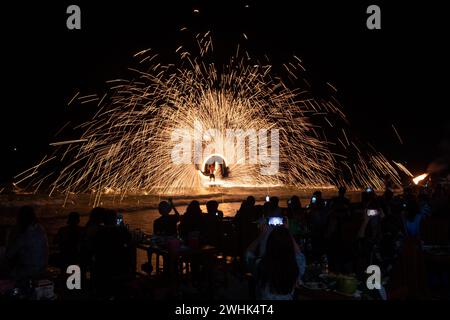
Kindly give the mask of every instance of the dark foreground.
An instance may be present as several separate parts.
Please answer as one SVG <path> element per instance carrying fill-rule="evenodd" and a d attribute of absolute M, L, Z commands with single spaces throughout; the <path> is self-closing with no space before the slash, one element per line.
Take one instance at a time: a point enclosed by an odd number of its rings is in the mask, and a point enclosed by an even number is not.
<path fill-rule="evenodd" d="M 154 223 L 162 209 L 157 207 L 160 199 L 145 200 L 149 203 L 123 203 L 114 210 L 103 209 L 97 220 L 81 205 L 79 222 L 65 226 L 67 211 L 76 210 L 76 203 L 56 214 L 42 213 L 46 210 L 53 212 L 57 206 L 36 206 L 49 250 L 45 271 L 18 273 L 18 265 L 27 260 L 20 252 L 11 258 L 8 250 L 21 236 L 14 225 L 17 208 L 2 206 L 2 226 L 0 230 L 0 299 L 7 300 L 53 299 L 66 300 L 114 299 L 187 300 L 211 301 L 232 300 L 286 299 L 303 300 L 340 300 L 449 299 L 450 242 L 449 237 L 450 222 L 449 191 L 446 187 L 423 188 L 417 187 L 398 195 L 387 192 L 377 195 L 373 192 L 351 194 L 352 202 L 329 191 L 315 197 L 315 201 L 304 191 L 299 200 L 281 192 L 281 199 L 272 198 L 267 203 L 261 193 L 253 203 L 250 199 L 241 203 L 238 196 L 218 194 L 201 198 L 201 206 L 192 203 L 188 197 L 175 199 L 169 218 L 154 230 Z M 66 269 L 71 265 L 80 266 L 80 289 L 68 289 Z M 380 271 L 380 289 L 368 288 L 368 266 L 378 266 Z M 290 280 L 281 274 L 288 269 L 291 254 L 298 260 L 294 267 L 295 280 Z M 280 281 L 293 289 L 283 292 L 264 288 Z M 215 198 L 221 202 L 218 209 L 205 206 L 205 202 Z M 270 217 L 280 217 L 284 223 L 280 226 L 271 226 Z M 285 229 L 294 243 L 283 241 L 281 229 Z M 273 270 L 268 277 L 264 270 Z M 171 223 L 175 224 L 175 231 L 171 231 Z M 281 235 L 277 242 L 275 232 Z M 26 244 L 22 244 L 21 250 L 26 250 Z M 76 276 L 71 283 L 76 286 Z M 174 207 L 181 215 L 174 214 Z M 368 211 L 376 213 L 368 217 Z M 244 201 L 247 195 L 240 195 Z"/>

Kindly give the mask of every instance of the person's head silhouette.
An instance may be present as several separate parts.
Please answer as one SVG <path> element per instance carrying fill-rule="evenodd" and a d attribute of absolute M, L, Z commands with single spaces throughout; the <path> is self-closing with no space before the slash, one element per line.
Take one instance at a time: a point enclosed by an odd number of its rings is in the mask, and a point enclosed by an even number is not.
<path fill-rule="evenodd" d="M 75 212 L 70 212 L 68 216 L 67 223 L 67 225 L 72 226 L 77 226 L 80 222 L 80 217 L 79 213 Z"/>
<path fill-rule="evenodd" d="M 218 210 L 219 204 L 218 202 L 214 200 L 211 200 L 206 203 L 206 205 L 208 214 L 216 214 Z"/>
<path fill-rule="evenodd" d="M 196 216 L 197 215 L 201 215 L 202 211 L 201 212 L 200 204 L 197 200 L 193 200 L 188 206 L 186 210 L 186 215 Z"/>
<path fill-rule="evenodd" d="M 115 226 L 117 222 L 117 215 L 116 211 L 112 210 L 106 210 L 104 216 L 103 220 L 105 226 Z"/>
<path fill-rule="evenodd" d="M 158 209 L 159 213 L 163 216 L 165 216 L 169 214 L 172 208 L 169 202 L 165 201 L 161 201 L 159 204 Z"/>
<path fill-rule="evenodd" d="M 252 207 L 255 205 L 255 201 L 256 202 L 254 197 L 252 196 L 248 196 L 246 202 L 246 203 L 248 207 Z"/>

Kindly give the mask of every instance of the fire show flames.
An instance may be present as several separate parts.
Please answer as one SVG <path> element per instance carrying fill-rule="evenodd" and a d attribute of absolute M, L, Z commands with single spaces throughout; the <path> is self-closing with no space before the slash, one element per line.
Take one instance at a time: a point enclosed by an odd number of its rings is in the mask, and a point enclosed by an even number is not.
<path fill-rule="evenodd" d="M 106 94 L 81 96 L 77 93 L 69 103 L 94 104 L 97 113 L 86 122 L 63 130 L 82 130 L 82 134 L 75 139 L 58 141 L 51 144 L 55 149 L 54 153 L 45 157 L 39 164 L 16 176 L 16 184 L 36 191 L 47 187 L 50 194 L 57 193 L 63 194 L 88 192 L 121 194 L 144 193 L 170 194 L 192 189 L 198 190 L 208 185 L 208 177 L 200 166 L 192 164 L 173 164 L 171 154 L 176 142 L 172 140 L 173 130 L 188 129 L 193 132 L 195 123 L 200 123 L 204 129 L 215 128 L 220 134 L 202 141 L 203 147 L 212 142 L 225 144 L 225 129 L 279 130 L 279 172 L 274 175 L 262 175 L 260 164 L 249 163 L 248 152 L 244 153 L 244 164 L 227 162 L 228 176 L 217 175 L 217 184 L 224 186 L 290 186 L 302 188 L 316 188 L 344 185 L 351 190 L 368 186 L 382 188 L 384 175 L 390 175 L 396 184 L 400 183 L 397 169 L 382 154 L 360 142 L 353 136 L 339 102 L 332 95 L 327 99 L 314 97 L 303 74 L 305 70 L 300 59 L 295 57 L 278 73 L 266 58 L 264 62 L 253 58 L 239 46 L 228 62 L 217 67 L 213 58 L 213 43 L 208 33 L 194 37 L 198 48 L 189 52 L 182 47 L 177 48 L 178 63 L 163 65 L 151 50 L 144 50 L 135 55 L 138 67 L 129 70 L 135 74 L 133 79 L 108 81 L 109 88 Z M 210 154 L 203 154 L 201 163 L 207 160 Z"/>
<path fill-rule="evenodd" d="M 412 179 L 415 185 L 417 185 L 422 181 L 426 179 L 429 175 L 428 173 L 423 173 L 425 174 L 422 174 Z"/>

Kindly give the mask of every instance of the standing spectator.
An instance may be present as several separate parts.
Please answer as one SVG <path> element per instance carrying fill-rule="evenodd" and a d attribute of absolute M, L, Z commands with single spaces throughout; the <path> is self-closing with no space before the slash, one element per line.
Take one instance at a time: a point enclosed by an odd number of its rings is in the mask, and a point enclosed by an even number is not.
<path fill-rule="evenodd" d="M 94 240 L 94 279 L 95 285 L 101 295 L 113 296 L 119 293 L 120 286 L 132 277 L 134 269 L 132 255 L 131 236 L 126 228 L 117 225 L 117 213 L 113 210 L 106 210 L 104 213 L 104 226 L 98 232 Z"/>
<path fill-rule="evenodd" d="M 298 196 L 293 196 L 287 201 L 287 206 L 286 215 L 288 219 L 288 223 L 289 229 L 294 238 L 298 241 L 305 230 L 304 229 L 306 222 L 304 218 L 303 211 L 300 200 Z"/>
<path fill-rule="evenodd" d="M 206 203 L 207 211 L 206 215 L 204 217 L 204 224 L 202 229 L 203 241 L 206 245 L 207 244 L 219 247 L 221 243 L 221 223 L 223 219 L 223 212 L 218 209 L 219 204 L 216 200 L 211 200 Z"/>
<path fill-rule="evenodd" d="M 311 240 L 312 254 L 314 259 L 319 260 L 325 252 L 325 237 L 327 225 L 328 215 L 328 211 L 322 198 L 322 194 L 320 191 L 316 191 L 311 198 L 309 209 L 309 219 L 311 234 Z"/>
<path fill-rule="evenodd" d="M 102 226 L 103 217 L 107 209 L 99 207 L 95 207 L 97 208 L 92 209 L 90 213 L 89 219 L 85 226 L 84 231 L 84 236 L 82 241 L 81 250 L 81 268 L 84 278 L 87 271 L 91 271 L 93 263 L 94 245 L 94 241 L 98 233 Z"/>
<path fill-rule="evenodd" d="M 257 238 L 258 234 L 258 226 L 257 221 L 259 217 L 255 203 L 255 199 L 253 196 L 249 196 L 245 201 L 243 201 L 240 208 L 237 212 L 234 218 L 234 222 L 236 226 L 238 239 L 239 253 L 242 259 L 243 259 L 245 251 L 252 242 Z"/>
<path fill-rule="evenodd" d="M 420 206 L 416 198 L 411 196 L 406 199 L 405 206 L 403 214 L 404 220 L 405 231 L 408 236 L 415 237 L 419 237 L 421 226 L 422 221 L 428 214 L 430 210 L 427 206 Z"/>
<path fill-rule="evenodd" d="M 84 234 L 84 228 L 79 226 L 80 220 L 80 215 L 76 212 L 71 212 L 68 217 L 67 224 L 66 226 L 60 228 L 55 238 L 55 242 L 58 246 L 59 252 L 60 267 L 64 270 L 70 265 L 79 265 L 81 258 L 80 256 L 82 239 Z"/>
<path fill-rule="evenodd" d="M 40 276 L 46 271 L 48 260 L 48 243 L 46 233 L 42 226 L 38 222 L 33 208 L 29 206 L 24 206 L 19 211 L 17 218 L 17 224 L 7 241 L 6 250 L 6 258 L 7 264 L 11 277 L 16 280 L 21 281 Z"/>
<path fill-rule="evenodd" d="M 346 188 L 344 187 L 340 187 L 338 192 L 338 196 L 333 198 L 331 201 L 330 207 L 332 211 L 337 212 L 339 216 L 343 215 L 347 215 L 349 213 L 350 205 L 350 200 L 345 196 L 346 192 Z"/>

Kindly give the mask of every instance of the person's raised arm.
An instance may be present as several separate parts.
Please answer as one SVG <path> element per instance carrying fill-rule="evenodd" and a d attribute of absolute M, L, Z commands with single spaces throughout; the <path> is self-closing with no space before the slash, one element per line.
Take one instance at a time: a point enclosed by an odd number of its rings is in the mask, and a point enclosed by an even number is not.
<path fill-rule="evenodd" d="M 175 213 L 175 214 L 178 218 L 179 220 L 180 215 L 178 211 L 174 205 L 171 197 L 170 199 L 169 197 L 168 201 L 171 206 L 171 207 Z"/>

